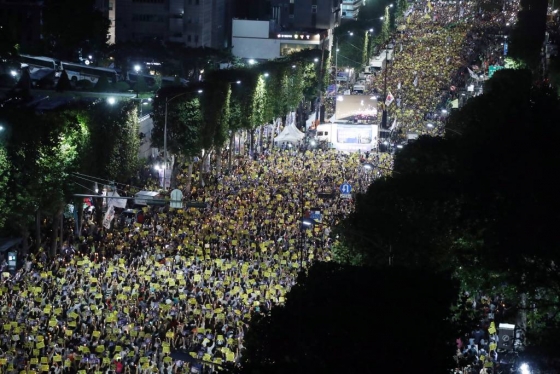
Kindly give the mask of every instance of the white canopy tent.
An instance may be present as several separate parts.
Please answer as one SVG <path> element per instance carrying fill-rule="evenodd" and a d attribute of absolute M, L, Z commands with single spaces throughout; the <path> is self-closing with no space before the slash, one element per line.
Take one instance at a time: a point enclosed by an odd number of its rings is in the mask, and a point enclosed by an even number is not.
<path fill-rule="evenodd" d="M 293 123 L 286 126 L 278 136 L 273 139 L 276 146 L 283 143 L 297 143 L 301 141 L 305 136 L 305 134 L 296 128 Z"/>

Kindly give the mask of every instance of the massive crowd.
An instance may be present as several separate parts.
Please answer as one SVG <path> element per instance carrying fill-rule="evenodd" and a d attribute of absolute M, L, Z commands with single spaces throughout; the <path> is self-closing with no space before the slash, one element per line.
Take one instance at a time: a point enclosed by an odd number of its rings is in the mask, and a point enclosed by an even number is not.
<path fill-rule="evenodd" d="M 333 151 L 312 153 L 275 151 L 261 156 L 258 160 L 239 159 L 232 173 L 209 185 L 193 188 L 193 199 L 210 204 L 207 209 L 144 208 L 140 221 L 109 230 L 89 222 L 72 248 L 56 258 L 49 258 L 44 251 L 27 258 L 25 265 L 12 278 L 3 273 L 0 291 L 0 349 L 0 367 L 3 373 L 18 373 L 22 370 L 74 373 L 122 372 L 141 373 L 180 373 L 201 371 L 200 361 L 217 363 L 238 361 L 243 349 L 243 338 L 252 314 L 270 310 L 274 305 L 282 304 L 300 268 L 314 261 L 330 261 L 332 243 L 328 229 L 351 210 L 351 201 L 338 198 L 338 186 L 344 182 L 358 186 L 366 176 L 361 170 L 364 162 L 389 166 L 388 161 L 375 155 L 341 155 Z M 322 220 L 309 230 L 302 231 L 301 220 L 313 207 L 322 210 Z M 181 174 L 179 183 L 186 182 Z"/>
<path fill-rule="evenodd" d="M 387 92 L 392 94 L 396 100 L 389 106 L 390 123 L 397 119 L 398 128 L 402 133 L 433 134 L 446 118 L 456 99 L 455 107 L 465 102 L 464 96 L 473 94 L 465 90 L 467 84 L 481 83 L 470 74 L 469 69 L 475 74 L 483 76 L 489 65 L 504 63 L 501 51 L 505 33 L 517 7 L 514 2 L 507 2 L 507 10 L 482 11 L 482 2 L 464 2 L 452 3 L 441 1 L 415 2 L 405 14 L 404 21 L 390 43 L 394 45 L 394 53 L 393 62 L 388 65 L 387 78 Z M 376 92 L 384 92 L 384 73 L 374 77 L 373 86 Z M 428 122 L 436 126 L 428 128 Z"/>
<path fill-rule="evenodd" d="M 346 181 L 361 191 L 373 177 L 391 168 L 391 158 L 385 155 L 342 155 L 332 151 L 277 151 L 260 155 L 257 159 L 237 159 L 232 172 L 203 187 L 193 187 L 191 198 L 208 203 L 207 209 L 144 208 L 139 221 L 108 230 L 93 222 L 86 225 L 76 241 L 67 243 L 70 250 L 55 258 L 48 258 L 45 249 L 26 258 L 24 266 L 14 275 L 1 273 L 0 303 L 0 372 L 10 374 L 22 371 L 61 373 L 182 373 L 203 371 L 201 363 L 238 362 L 243 353 L 243 338 L 253 314 L 267 312 L 275 305 L 282 304 L 300 269 L 315 261 L 329 261 L 332 257 L 330 228 L 352 210 L 352 201 L 338 197 L 338 187 Z M 388 87 L 398 100 L 389 109 L 406 130 L 424 131 L 424 116 L 434 110 L 442 100 L 456 71 L 468 62 L 475 47 L 471 42 L 478 37 L 471 28 L 484 18 L 468 2 L 458 7 L 444 3 L 431 3 L 426 12 L 427 3 L 421 1 L 408 15 L 404 30 L 394 38 L 396 52 Z M 302 219 L 313 209 L 322 211 L 322 220 L 307 230 L 303 230 Z M 365 162 L 381 167 L 371 175 L 362 168 Z M 186 187 L 185 171 L 178 176 L 179 188 Z"/>

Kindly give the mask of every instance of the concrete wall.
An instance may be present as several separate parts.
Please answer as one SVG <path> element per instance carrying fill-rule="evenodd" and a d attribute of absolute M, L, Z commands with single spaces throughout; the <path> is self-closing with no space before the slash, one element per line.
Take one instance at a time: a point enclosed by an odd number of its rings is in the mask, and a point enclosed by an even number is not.
<path fill-rule="evenodd" d="M 139 158 L 148 158 L 152 155 L 153 149 L 151 145 L 151 132 L 153 128 L 153 119 L 148 115 L 140 118 L 139 121 L 139 132 L 144 133 L 145 136 L 139 149 L 139 155 L 138 153 Z"/>

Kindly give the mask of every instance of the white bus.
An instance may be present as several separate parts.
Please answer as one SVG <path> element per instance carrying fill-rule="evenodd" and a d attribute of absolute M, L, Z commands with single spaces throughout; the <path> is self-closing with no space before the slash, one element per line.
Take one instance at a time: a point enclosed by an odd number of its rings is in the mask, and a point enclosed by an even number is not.
<path fill-rule="evenodd" d="M 46 68 L 52 69 L 58 72 L 61 68 L 60 61 L 48 57 L 25 55 L 20 55 L 19 60 L 21 64 L 21 68 L 29 68 L 31 74 L 36 70 Z"/>
<path fill-rule="evenodd" d="M 95 84 L 101 76 L 105 76 L 110 83 L 115 83 L 119 81 L 119 75 L 115 69 L 98 67 L 87 66 L 79 64 L 70 63 L 66 62 L 62 62 L 62 69 L 65 70 L 70 80 L 75 83 L 81 80 L 88 80 Z"/>

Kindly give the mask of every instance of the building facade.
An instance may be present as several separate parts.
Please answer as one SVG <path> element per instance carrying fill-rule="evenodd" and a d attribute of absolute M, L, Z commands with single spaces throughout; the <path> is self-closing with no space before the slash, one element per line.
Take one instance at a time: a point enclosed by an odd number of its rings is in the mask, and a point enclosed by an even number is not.
<path fill-rule="evenodd" d="M 300 31 L 276 31 L 275 25 L 274 21 L 242 20 L 234 19 L 232 22 L 232 52 L 234 56 L 244 59 L 267 60 L 278 58 L 303 49 L 322 49 L 324 44 L 327 49 L 330 30 Z"/>
<path fill-rule="evenodd" d="M 364 0 L 342 0 L 341 9 L 341 16 L 342 18 L 351 19 L 357 19 L 359 11 L 362 5 L 364 5 Z"/>
<path fill-rule="evenodd" d="M 220 49 L 228 46 L 228 37 L 229 23 L 227 19 L 231 19 L 230 0 L 110 0 L 116 2 L 116 36 L 115 41 L 120 42 L 126 41 L 159 40 L 180 43 L 188 47 L 208 47 Z"/>
<path fill-rule="evenodd" d="M 96 8 L 103 13 L 103 14 L 110 22 L 110 27 L 108 33 L 108 44 L 114 44 L 116 40 L 115 38 L 116 34 L 115 22 L 116 18 L 116 0 L 96 0 Z"/>
<path fill-rule="evenodd" d="M 335 28 L 340 22 L 341 0 L 271 0 L 272 13 L 271 17 L 278 26 L 280 27 L 282 31 L 287 30 L 322 29 L 326 30 Z"/>

